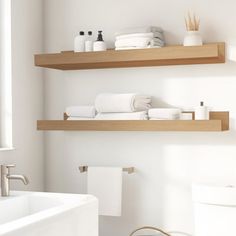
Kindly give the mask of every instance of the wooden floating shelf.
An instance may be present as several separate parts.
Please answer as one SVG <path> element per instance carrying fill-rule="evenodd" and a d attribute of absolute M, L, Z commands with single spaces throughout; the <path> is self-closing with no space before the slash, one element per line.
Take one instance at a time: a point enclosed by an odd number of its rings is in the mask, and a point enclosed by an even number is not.
<path fill-rule="evenodd" d="M 146 67 L 155 66 L 176 65 L 201 64 L 225 63 L 225 43 L 213 43 L 211 44 L 206 44 L 202 46 L 192 46 L 188 47 L 180 46 L 168 46 L 161 48 L 142 49 L 134 50 L 123 50 L 119 51 L 113 50 L 109 50 L 101 52 L 90 52 L 74 53 L 73 51 L 50 54 L 35 55 L 35 65 L 40 67 L 63 70 L 76 70 L 87 69 L 110 68 L 135 67 Z"/>
<path fill-rule="evenodd" d="M 225 131 L 229 130 L 229 112 L 210 112 L 210 120 L 174 120 L 168 121 L 164 120 L 158 121 L 154 121 L 146 120 L 148 121 L 136 120 L 116 120 L 118 121 L 110 120 L 90 120 L 82 121 L 54 120 L 42 120 L 37 122 L 37 129 L 39 130 L 78 131 Z"/>

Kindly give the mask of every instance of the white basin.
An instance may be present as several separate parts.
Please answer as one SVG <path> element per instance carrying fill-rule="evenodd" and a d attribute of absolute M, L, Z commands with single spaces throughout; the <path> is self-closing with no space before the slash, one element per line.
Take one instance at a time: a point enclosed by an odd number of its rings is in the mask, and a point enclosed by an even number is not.
<path fill-rule="evenodd" d="M 193 197 L 193 201 L 207 204 L 231 206 L 236 206 L 236 187 L 229 185 L 214 185 L 216 186 L 210 185 L 193 185 L 192 192 Z"/>
<path fill-rule="evenodd" d="M 194 210 L 195 232 L 195 236 L 220 236 L 224 235 L 231 236 L 236 236 L 236 226 L 235 222 L 236 216 L 236 188 L 232 186 L 223 185 L 219 186 L 199 185 L 194 185 L 192 188 L 192 194 L 194 205 Z"/>
<path fill-rule="evenodd" d="M 11 192 L 11 197 L 0 197 L 0 236 L 4 235 L 9 236 L 63 236 L 67 235 L 74 236 L 98 236 L 98 203 L 95 197 L 88 195 L 67 194 L 49 193 L 25 192 Z"/>

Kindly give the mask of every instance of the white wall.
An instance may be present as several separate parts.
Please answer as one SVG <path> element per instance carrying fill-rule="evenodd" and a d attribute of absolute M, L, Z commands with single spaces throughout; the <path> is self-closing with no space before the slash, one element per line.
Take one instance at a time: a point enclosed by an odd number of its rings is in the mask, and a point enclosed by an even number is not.
<path fill-rule="evenodd" d="M 136 227 L 144 225 L 154 225 L 170 230 L 177 230 L 191 233 L 193 229 L 191 197 L 191 183 L 194 181 L 236 183 L 236 134 L 235 129 L 236 107 L 235 91 L 236 85 L 236 66 L 233 62 L 219 65 L 204 65 L 139 68 L 97 70 L 63 72 L 48 70 L 45 77 L 46 105 L 46 119 L 61 119 L 65 106 L 76 104 L 93 104 L 96 94 L 103 92 L 138 92 L 153 95 L 155 105 L 168 105 L 186 107 L 196 106 L 202 100 L 216 110 L 231 110 L 231 131 L 224 133 L 197 133 L 123 132 L 51 132 L 46 134 L 47 190 L 80 193 L 86 193 L 86 174 L 80 174 L 77 169 L 77 165 L 133 166 L 138 169 L 136 174 L 124 177 L 123 214 L 121 218 L 102 217 L 100 221 L 101 236 L 115 236 L 126 235 Z M 79 30 L 104 30 L 104 38 L 112 45 L 115 30 L 125 27 L 152 25 L 162 26 L 165 30 L 168 43 L 181 43 L 185 33 L 184 24 L 184 16 L 189 9 L 195 11 L 201 18 L 201 30 L 205 41 L 224 41 L 232 43 L 236 43 L 236 33 L 231 23 L 236 21 L 235 8 L 235 1 L 210 0 L 206 1 L 182 0 L 178 1 L 166 0 L 122 0 L 118 1 L 102 0 L 98 1 L 86 0 L 45 0 L 45 44 L 47 52 L 53 52 L 73 49 L 73 38 Z"/>
<path fill-rule="evenodd" d="M 12 80 L 13 92 L 13 144 L 15 150 L 6 152 L 0 151 L 0 163 L 12 163 L 17 165 L 16 169 L 11 172 L 16 173 L 24 174 L 30 179 L 30 185 L 24 186 L 20 181 L 12 181 L 12 189 L 20 189 L 43 190 L 44 184 L 44 163 L 43 134 L 36 131 L 36 120 L 41 118 L 43 115 L 43 78 L 42 70 L 34 67 L 33 54 L 41 52 L 43 48 L 42 9 L 43 5 L 41 0 L 14 0 L 12 3 L 12 56 L 13 62 L 12 66 L 13 76 Z"/>

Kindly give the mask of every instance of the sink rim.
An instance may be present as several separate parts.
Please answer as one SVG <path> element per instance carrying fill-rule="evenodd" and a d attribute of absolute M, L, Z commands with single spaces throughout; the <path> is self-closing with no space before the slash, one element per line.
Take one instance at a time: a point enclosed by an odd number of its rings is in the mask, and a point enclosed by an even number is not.
<path fill-rule="evenodd" d="M 220 206 L 229 207 L 236 207 L 236 187 L 231 185 L 223 184 L 192 184 L 192 198 L 193 202 L 203 204 Z"/>
<path fill-rule="evenodd" d="M 14 201 L 15 198 L 29 196 L 34 196 L 49 197 L 53 199 L 60 199 L 62 203 L 60 205 L 43 210 L 29 215 L 24 216 L 20 218 L 4 223 L 0 225 L 0 234 L 2 234 L 15 231 L 20 229 L 21 228 L 28 226 L 40 221 L 41 222 L 50 218 L 54 216 L 59 215 L 88 203 L 98 199 L 91 195 L 81 194 L 77 194 L 57 193 L 39 192 L 17 191 L 13 191 L 11 192 L 12 196 L 8 197 L 0 197 L 0 203 L 6 201 Z"/>

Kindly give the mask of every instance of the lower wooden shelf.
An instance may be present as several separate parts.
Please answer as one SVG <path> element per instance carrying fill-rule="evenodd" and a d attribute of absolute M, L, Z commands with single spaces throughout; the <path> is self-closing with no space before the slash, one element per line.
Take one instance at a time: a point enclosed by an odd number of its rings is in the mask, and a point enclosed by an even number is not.
<path fill-rule="evenodd" d="M 203 131 L 225 131 L 229 130 L 229 112 L 210 112 L 210 120 L 169 120 L 171 121 L 163 120 L 154 121 L 146 120 L 148 121 L 138 120 L 116 120 L 118 121 L 110 120 L 88 120 L 84 121 L 52 120 L 41 120 L 37 122 L 37 130 L 68 131 Z"/>

